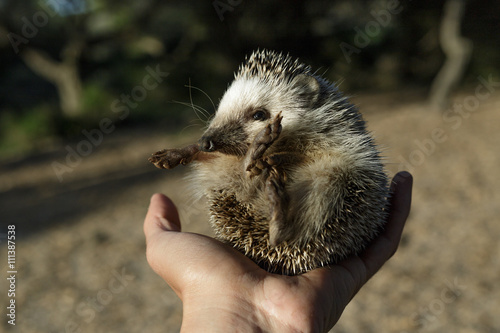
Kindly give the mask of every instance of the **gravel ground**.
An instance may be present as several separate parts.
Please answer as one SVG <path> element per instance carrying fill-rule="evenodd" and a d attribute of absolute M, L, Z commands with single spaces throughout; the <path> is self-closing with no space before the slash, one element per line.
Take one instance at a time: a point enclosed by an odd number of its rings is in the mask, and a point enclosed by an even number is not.
<path fill-rule="evenodd" d="M 52 166 L 53 162 L 65 163 L 67 152 L 64 145 L 49 152 L 17 161 L 6 161 L 0 165 L 0 298 L 3 311 L 0 332 L 179 332 L 183 305 L 165 283 L 149 267 L 146 261 L 142 223 L 152 193 L 161 191 L 172 197 L 179 207 L 186 231 L 210 234 L 205 215 L 190 202 L 182 177 L 186 170 L 159 171 L 146 162 L 149 153 L 168 146 L 178 146 L 190 139 L 147 131 L 119 129 L 104 136 L 102 142 L 80 161 L 72 160 L 71 172 L 64 173 L 60 182 Z M 490 96 L 469 113 L 441 115 L 428 109 L 424 104 L 394 95 L 361 95 L 355 98 L 378 142 L 384 146 L 388 172 L 391 176 L 402 168 L 414 173 L 414 201 L 401 246 L 394 258 L 364 287 L 347 308 L 333 332 L 500 332 L 500 291 L 495 286 L 500 276 L 499 219 L 500 207 L 498 167 L 500 163 L 500 95 Z M 6 314 L 9 298 L 7 292 L 7 248 L 5 237 L 9 223 L 16 225 L 16 326 L 8 325 Z M 459 103 L 471 102 L 471 96 L 466 93 L 454 98 Z M 67 144 L 72 148 L 85 148 L 78 141 Z"/>

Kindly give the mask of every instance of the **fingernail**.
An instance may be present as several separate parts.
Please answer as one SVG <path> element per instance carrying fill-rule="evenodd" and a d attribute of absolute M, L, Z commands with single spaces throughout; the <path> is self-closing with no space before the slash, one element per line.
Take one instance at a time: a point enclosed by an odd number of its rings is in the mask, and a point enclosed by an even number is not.
<path fill-rule="evenodd" d="M 168 231 L 174 231 L 177 229 L 175 225 L 163 217 L 164 216 L 157 215 L 157 218 L 163 230 Z"/>
<path fill-rule="evenodd" d="M 397 174 L 397 180 L 402 183 L 403 183 L 407 180 L 411 178 L 412 178 L 412 176 L 409 172 L 405 171 L 402 171 Z"/>

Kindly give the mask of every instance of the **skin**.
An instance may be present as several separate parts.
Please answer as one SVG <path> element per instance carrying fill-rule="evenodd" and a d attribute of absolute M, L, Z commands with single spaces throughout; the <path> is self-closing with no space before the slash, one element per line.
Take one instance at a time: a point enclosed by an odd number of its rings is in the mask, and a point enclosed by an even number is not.
<path fill-rule="evenodd" d="M 181 232 L 181 225 L 176 207 L 171 200 L 161 194 L 154 194 L 144 224 L 147 247 L 147 259 L 152 269 L 167 282 L 183 302 L 183 319 L 181 332 L 326 332 L 335 325 L 347 305 L 360 289 L 382 266 L 396 252 L 411 205 L 412 177 L 408 172 L 400 172 L 392 179 L 390 212 L 385 231 L 376 238 L 364 252 L 329 267 L 316 269 L 298 276 L 285 276 L 267 273 L 238 251 L 212 238 L 197 234 Z"/>

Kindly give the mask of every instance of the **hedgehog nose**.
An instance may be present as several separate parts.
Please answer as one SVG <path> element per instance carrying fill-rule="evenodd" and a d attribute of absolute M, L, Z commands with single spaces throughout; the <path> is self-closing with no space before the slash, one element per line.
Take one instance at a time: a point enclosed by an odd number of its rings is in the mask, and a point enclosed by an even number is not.
<path fill-rule="evenodd" d="M 199 145 L 201 150 L 207 152 L 212 152 L 216 150 L 215 145 L 213 141 L 210 137 L 207 137 L 203 136 L 199 141 Z"/>

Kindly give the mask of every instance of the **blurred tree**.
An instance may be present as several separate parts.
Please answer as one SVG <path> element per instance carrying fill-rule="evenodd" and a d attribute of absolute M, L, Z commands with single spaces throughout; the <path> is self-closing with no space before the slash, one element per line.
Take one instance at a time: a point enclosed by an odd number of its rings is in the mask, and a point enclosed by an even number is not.
<path fill-rule="evenodd" d="M 25 62 L 34 72 L 55 85 L 58 91 L 60 100 L 60 106 L 64 116 L 70 118 L 81 115 L 82 109 L 82 85 L 79 73 L 78 63 L 83 47 L 83 41 L 75 38 L 68 41 L 67 45 L 63 49 L 60 62 L 53 59 L 46 53 L 34 47 L 28 48 L 22 51 L 20 55 Z"/>
<path fill-rule="evenodd" d="M 135 43 L 135 49 L 141 48 L 150 52 L 156 52 L 153 48 L 156 42 L 154 38 L 143 38 L 130 32 L 131 28 L 140 30 L 142 26 L 148 22 L 155 11 L 158 0 L 147 1 L 138 6 L 116 1 L 101 2 L 86 0 L 43 0 L 36 3 L 31 1 L 23 2 L 12 0 L 5 0 L 2 4 L 3 9 L 0 16 L 1 29 L 8 32 L 7 36 L 14 53 L 18 54 L 32 71 L 53 84 L 57 89 L 60 101 L 60 108 L 64 117 L 71 118 L 82 116 L 82 81 L 80 73 L 80 59 L 82 54 L 87 53 L 92 54 L 94 47 L 98 48 L 105 43 L 112 47 L 116 47 L 123 43 Z"/>
<path fill-rule="evenodd" d="M 442 110 L 448 107 L 449 103 L 449 96 L 451 92 L 459 83 L 469 62 L 472 51 L 472 42 L 461 36 L 461 23 L 464 17 L 465 5 L 465 0 L 448 0 L 445 4 L 440 30 L 440 44 L 446 56 L 446 61 L 434 80 L 431 86 L 429 99 L 432 106 Z"/>

